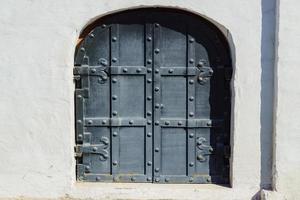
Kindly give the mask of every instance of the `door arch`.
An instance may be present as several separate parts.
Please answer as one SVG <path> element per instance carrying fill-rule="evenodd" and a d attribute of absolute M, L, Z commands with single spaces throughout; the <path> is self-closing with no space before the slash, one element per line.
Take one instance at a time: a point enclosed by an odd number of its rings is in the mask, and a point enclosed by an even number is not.
<path fill-rule="evenodd" d="M 76 130 L 77 174 L 78 180 L 88 181 L 119 182 L 191 183 L 229 183 L 230 99 L 230 83 L 232 67 L 229 48 L 225 37 L 213 24 L 198 16 L 182 11 L 172 9 L 152 8 L 125 11 L 103 17 L 83 31 L 83 39 L 76 49 L 74 73 L 76 84 L 75 94 L 76 116 Z"/>

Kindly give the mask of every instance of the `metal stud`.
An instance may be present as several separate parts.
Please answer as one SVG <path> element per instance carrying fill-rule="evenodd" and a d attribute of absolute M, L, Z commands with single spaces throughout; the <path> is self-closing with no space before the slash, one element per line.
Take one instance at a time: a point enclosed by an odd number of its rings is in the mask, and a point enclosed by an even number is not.
<path fill-rule="evenodd" d="M 113 136 L 115 137 L 119 134 L 117 132 L 113 132 Z"/>
<path fill-rule="evenodd" d="M 164 104 L 162 104 L 160 106 L 162 110 L 164 108 Z"/>
<path fill-rule="evenodd" d="M 165 178 L 165 182 L 169 182 L 171 180 L 169 178 Z"/>
<path fill-rule="evenodd" d="M 89 36 L 90 38 L 94 38 L 96 36 L 92 33 L 90 33 Z"/>
<path fill-rule="evenodd" d="M 139 68 L 135 71 L 139 73 L 143 70 L 140 68 Z"/>
<path fill-rule="evenodd" d="M 92 120 L 88 120 L 88 124 L 91 124 L 89 125 L 93 124 L 93 121 Z"/>
<path fill-rule="evenodd" d="M 80 99 L 82 98 L 82 95 L 77 95 L 77 98 Z"/>
<path fill-rule="evenodd" d="M 194 63 L 194 59 L 190 59 L 189 62 L 190 64 Z"/>
<path fill-rule="evenodd" d="M 212 122 L 210 120 L 208 123 L 207 121 L 207 126 L 211 126 L 212 124 Z"/>
<path fill-rule="evenodd" d="M 207 177 L 206 181 L 209 182 L 211 182 L 211 177 Z"/>
<path fill-rule="evenodd" d="M 113 177 L 113 181 L 116 182 L 118 181 L 118 177 Z"/>
<path fill-rule="evenodd" d="M 78 124 L 82 123 L 82 120 L 77 120 L 77 123 L 80 123 Z"/>
<path fill-rule="evenodd" d="M 168 69 L 170 70 L 167 72 L 172 73 L 175 71 L 173 69 Z"/>
<path fill-rule="evenodd" d="M 84 49 L 86 48 L 82 47 L 81 46 L 80 51 L 84 52 L 86 50 Z"/>
<path fill-rule="evenodd" d="M 112 57 L 112 62 L 116 62 L 117 60 L 118 59 L 114 57 L 113 59 Z"/>
<path fill-rule="evenodd" d="M 155 108 L 157 109 L 160 108 L 160 104 L 155 104 Z"/>
<path fill-rule="evenodd" d="M 129 70 L 127 68 L 123 68 L 123 72 L 127 73 L 126 72 Z"/>
<path fill-rule="evenodd" d="M 190 117 L 193 117 L 194 115 L 193 111 L 192 113 L 191 111 L 189 114 Z"/>
<path fill-rule="evenodd" d="M 102 124 L 106 124 L 107 121 L 106 120 L 102 120 Z"/>
<path fill-rule="evenodd" d="M 152 121 L 151 120 L 147 120 L 147 124 L 150 125 L 152 124 Z"/>
<path fill-rule="evenodd" d="M 189 82 L 190 84 L 194 84 L 194 80 L 190 80 Z"/>
<path fill-rule="evenodd" d="M 181 126 L 183 124 L 182 121 L 178 121 L 178 125 Z"/>
<path fill-rule="evenodd" d="M 118 164 L 117 160 L 116 162 L 115 160 L 112 164 L 115 166 Z"/>
<path fill-rule="evenodd" d="M 157 47 L 154 51 L 157 55 L 160 51 Z"/>
<path fill-rule="evenodd" d="M 149 96 L 147 98 L 148 101 L 152 100 L 152 98 L 153 97 Z"/>
<path fill-rule="evenodd" d="M 117 111 L 113 111 L 112 115 L 113 114 L 115 117 L 117 115 Z"/>
<path fill-rule="evenodd" d="M 152 79 L 147 79 L 147 83 L 151 83 L 152 81 Z"/>
<path fill-rule="evenodd" d="M 151 181 L 153 179 L 151 177 L 147 177 L 147 181 Z"/>
<path fill-rule="evenodd" d="M 190 133 L 189 136 L 191 138 L 195 137 L 194 136 L 194 133 Z"/>
<path fill-rule="evenodd" d="M 150 60 L 149 58 L 147 61 L 147 64 L 151 64 L 152 62 L 151 58 Z"/>
<path fill-rule="evenodd" d="M 171 123 L 169 121 L 165 121 L 165 125 L 169 125 Z"/>
<path fill-rule="evenodd" d="M 159 168 L 155 168 L 155 172 L 159 172 Z"/>
<path fill-rule="evenodd" d="M 195 100 L 194 99 L 194 97 L 192 96 L 188 99 L 191 101 Z"/>
<path fill-rule="evenodd" d="M 115 95 L 113 95 L 112 98 L 113 100 L 117 100 L 117 96 Z"/>
<path fill-rule="evenodd" d="M 148 73 L 151 73 L 152 71 L 151 67 L 150 69 L 149 67 L 147 70 Z"/>
<path fill-rule="evenodd" d="M 85 170 L 86 172 L 90 172 L 90 166 L 85 166 Z"/>
<path fill-rule="evenodd" d="M 199 162 L 204 162 L 205 161 L 205 157 L 203 155 L 199 154 L 198 156 L 197 154 L 197 160 L 201 161 Z"/>
<path fill-rule="evenodd" d="M 137 178 L 133 177 L 132 176 L 131 181 L 135 181 L 136 179 Z"/>
<path fill-rule="evenodd" d="M 113 83 L 116 83 L 117 81 L 116 77 L 115 79 L 114 77 L 112 80 Z"/>
<path fill-rule="evenodd" d="M 151 110 L 150 112 L 149 110 L 147 113 L 148 116 L 151 116 L 152 114 Z"/>
<path fill-rule="evenodd" d="M 151 131 L 150 133 L 149 131 L 147 134 L 147 137 L 151 137 L 152 135 Z"/>
<path fill-rule="evenodd" d="M 149 160 L 147 163 L 148 166 L 151 166 L 152 164 L 151 160 L 150 162 Z"/>
<path fill-rule="evenodd" d="M 155 27 L 159 27 L 160 25 L 157 23 L 155 23 Z"/>
<path fill-rule="evenodd" d="M 155 69 L 155 73 L 159 73 L 159 69 Z"/>
<path fill-rule="evenodd" d="M 159 152 L 159 148 L 157 148 L 159 147 L 155 148 L 155 152 Z"/>
<path fill-rule="evenodd" d="M 189 180 L 189 182 L 193 182 L 194 181 L 193 177 L 190 177 Z"/>
<path fill-rule="evenodd" d="M 155 87 L 154 91 L 155 90 L 157 93 L 159 91 L 159 87 Z"/>
<path fill-rule="evenodd" d="M 161 180 L 159 178 L 155 178 L 155 182 L 159 182 Z"/>
<path fill-rule="evenodd" d="M 99 149 L 97 147 L 93 147 L 92 150 L 94 152 L 95 152 Z"/>
<path fill-rule="evenodd" d="M 191 43 L 195 42 L 194 41 L 194 38 L 190 38 L 189 41 Z"/>
<path fill-rule="evenodd" d="M 102 26 L 102 28 L 106 28 L 106 24 L 102 24 L 101 28 Z"/>
<path fill-rule="evenodd" d="M 148 36 L 147 39 L 147 41 L 152 41 L 152 37 L 150 36 Z"/>
<path fill-rule="evenodd" d="M 92 70 L 91 68 L 91 73 L 96 73 L 96 69 L 94 67 Z"/>
<path fill-rule="evenodd" d="M 112 41 L 114 42 L 117 41 L 117 37 L 112 37 Z"/>
<path fill-rule="evenodd" d="M 101 179 L 101 177 L 97 176 L 96 179 L 96 181 L 100 181 Z"/>
<path fill-rule="evenodd" d="M 194 163 L 192 162 L 188 164 L 190 165 L 188 166 L 193 167 L 194 165 Z"/>
<path fill-rule="evenodd" d="M 79 140 L 82 140 L 83 139 L 83 135 L 81 134 L 79 134 L 78 137 Z"/>
<path fill-rule="evenodd" d="M 131 125 L 135 122 L 132 120 L 130 120 L 129 123 Z"/>
<path fill-rule="evenodd" d="M 155 121 L 155 125 L 158 126 L 159 125 L 159 121 Z"/>

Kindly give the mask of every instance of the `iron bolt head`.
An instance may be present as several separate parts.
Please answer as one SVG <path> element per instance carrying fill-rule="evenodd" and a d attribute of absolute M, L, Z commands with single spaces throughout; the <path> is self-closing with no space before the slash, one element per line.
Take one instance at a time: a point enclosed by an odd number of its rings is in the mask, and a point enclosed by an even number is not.
<path fill-rule="evenodd" d="M 189 82 L 190 84 L 194 84 L 194 80 L 190 80 Z"/>
<path fill-rule="evenodd" d="M 165 121 L 165 125 L 169 125 L 171 123 L 169 121 Z"/>
<path fill-rule="evenodd" d="M 164 104 L 162 104 L 160 106 L 162 110 L 164 108 Z"/>
<path fill-rule="evenodd" d="M 82 47 L 81 46 L 80 51 L 84 52 L 86 50 L 84 49 L 86 48 Z"/>
<path fill-rule="evenodd" d="M 89 36 L 90 38 L 94 38 L 96 36 L 92 33 L 90 33 Z"/>
<path fill-rule="evenodd" d="M 147 124 L 150 125 L 152 124 L 152 121 L 151 120 L 147 120 Z"/>
<path fill-rule="evenodd" d="M 159 69 L 155 69 L 155 73 L 159 73 Z"/>
<path fill-rule="evenodd" d="M 100 181 L 101 179 L 101 177 L 97 176 L 96 179 L 96 181 Z"/>
<path fill-rule="evenodd" d="M 81 134 L 79 134 L 78 137 L 79 140 L 82 140 L 83 139 L 83 135 Z"/>
<path fill-rule="evenodd" d="M 118 181 L 118 177 L 113 177 L 113 181 L 116 182 Z"/>
<path fill-rule="evenodd" d="M 147 181 L 151 181 L 153 179 L 151 177 L 147 177 Z"/>
<path fill-rule="evenodd" d="M 194 38 L 190 38 L 189 41 L 191 43 L 195 42 L 194 41 Z"/>
<path fill-rule="evenodd" d="M 112 80 L 113 83 L 116 83 L 117 81 L 116 77 L 115 79 L 114 77 Z"/>
<path fill-rule="evenodd" d="M 198 156 L 197 154 L 197 160 L 199 160 L 201 162 L 205 161 L 205 157 L 203 155 L 199 154 Z"/>
<path fill-rule="evenodd" d="M 155 125 L 158 126 L 159 125 L 159 121 L 155 121 Z"/>
<path fill-rule="evenodd" d="M 154 91 L 155 90 L 157 93 L 159 91 L 159 87 L 155 87 Z"/>
<path fill-rule="evenodd" d="M 117 132 L 113 132 L 113 136 L 115 137 L 119 134 Z"/>
<path fill-rule="evenodd" d="M 123 72 L 127 73 L 126 72 L 129 70 L 127 68 L 123 68 Z"/>
<path fill-rule="evenodd" d="M 102 28 L 106 28 L 106 24 L 102 24 L 101 28 L 102 26 Z"/>
<path fill-rule="evenodd" d="M 191 177 L 190 176 L 189 182 L 193 182 L 195 180 Z"/>
<path fill-rule="evenodd" d="M 92 120 L 88 120 L 88 124 L 91 124 L 89 125 L 93 124 L 93 121 Z"/>
<path fill-rule="evenodd" d="M 157 109 L 160 108 L 160 104 L 155 104 L 155 108 Z"/>
<path fill-rule="evenodd" d="M 117 111 L 113 111 L 112 115 L 113 114 L 115 117 L 117 115 Z"/>
<path fill-rule="evenodd" d="M 115 96 L 114 94 L 112 97 L 113 100 L 116 100 L 117 98 L 116 94 Z"/>
<path fill-rule="evenodd" d="M 151 137 L 152 135 L 152 133 L 150 132 L 146 134 L 148 135 L 146 136 Z"/>
<path fill-rule="evenodd" d="M 134 122 L 133 120 L 130 120 L 129 123 L 130 124 L 132 125 Z"/>
<path fill-rule="evenodd" d="M 159 182 L 161 180 L 159 178 L 155 178 L 155 182 Z"/>
<path fill-rule="evenodd" d="M 194 115 L 193 111 L 192 113 L 191 111 L 189 114 L 190 117 L 193 117 Z"/>
<path fill-rule="evenodd" d="M 194 136 L 194 133 L 190 133 L 189 136 L 191 138 L 195 137 Z"/>
<path fill-rule="evenodd" d="M 98 149 L 97 147 L 93 147 L 92 149 L 95 153 Z"/>
<path fill-rule="evenodd" d="M 155 148 L 155 152 L 159 152 L 159 148 L 157 148 L 159 147 Z"/>
<path fill-rule="evenodd" d="M 152 82 L 152 79 L 147 79 L 147 82 L 150 83 Z"/>
<path fill-rule="evenodd" d="M 148 101 L 152 100 L 152 98 L 153 97 L 149 96 L 147 98 Z"/>
<path fill-rule="evenodd" d="M 132 176 L 131 181 L 135 181 L 136 179 L 137 178 L 133 177 Z"/>
<path fill-rule="evenodd" d="M 169 178 L 165 178 L 165 182 L 169 182 L 171 180 Z"/>
<path fill-rule="evenodd" d="M 152 114 L 151 110 L 150 112 L 149 110 L 147 113 L 148 116 L 151 116 Z"/>
<path fill-rule="evenodd" d="M 77 98 L 80 99 L 82 98 L 82 95 L 77 95 Z"/>
<path fill-rule="evenodd" d="M 206 181 L 209 182 L 211 182 L 211 177 L 207 177 Z"/>
<path fill-rule="evenodd" d="M 151 67 L 150 69 L 149 67 L 147 70 L 148 73 L 151 73 L 152 71 Z"/>
<path fill-rule="evenodd" d="M 147 41 L 152 41 L 152 37 L 150 36 L 148 36 L 147 39 Z"/>
<path fill-rule="evenodd" d="M 139 68 L 135 71 L 139 73 L 143 70 L 140 68 Z"/>
<path fill-rule="evenodd" d="M 150 162 L 149 160 L 147 163 L 148 166 L 151 166 L 152 164 L 151 160 Z"/>
<path fill-rule="evenodd" d="M 155 23 L 155 27 L 159 27 L 160 25 L 157 23 Z"/>
<path fill-rule="evenodd" d="M 82 123 L 82 120 L 77 120 L 77 123 L 80 123 L 78 124 Z"/>
<path fill-rule="evenodd" d="M 160 51 L 157 47 L 154 51 L 157 55 Z"/>
<path fill-rule="evenodd" d="M 112 57 L 112 62 L 116 62 L 117 60 L 118 59 L 114 57 L 113 59 Z"/>
<path fill-rule="evenodd" d="M 155 168 L 155 172 L 159 172 L 159 168 Z"/>
<path fill-rule="evenodd" d="M 107 121 L 106 120 L 102 120 L 102 124 L 106 124 Z"/>
<path fill-rule="evenodd" d="M 207 122 L 207 126 L 211 126 L 212 124 L 212 122 Z"/>
<path fill-rule="evenodd" d="M 182 121 L 178 121 L 178 125 L 182 126 L 181 125 L 183 124 Z"/>
<path fill-rule="evenodd" d="M 194 63 L 194 59 L 190 59 L 189 62 L 190 64 Z"/>
<path fill-rule="evenodd" d="M 116 162 L 115 160 L 112 164 L 115 166 L 118 164 L 117 160 Z"/>
<path fill-rule="evenodd" d="M 175 71 L 173 69 L 168 69 L 170 70 L 167 72 L 172 73 Z"/>
<path fill-rule="evenodd" d="M 194 97 L 192 96 L 188 99 L 191 101 L 195 100 L 194 99 Z"/>
<path fill-rule="evenodd" d="M 194 165 L 194 163 L 192 162 L 188 164 L 190 165 L 188 166 L 193 167 Z"/>
<path fill-rule="evenodd" d="M 92 71 L 90 72 L 95 73 L 96 71 L 96 69 L 94 68 L 90 70 Z"/>
<path fill-rule="evenodd" d="M 114 42 L 117 41 L 117 37 L 112 37 L 112 41 Z"/>
<path fill-rule="evenodd" d="M 150 60 L 149 58 L 147 61 L 147 64 L 151 64 L 152 62 L 151 58 Z"/>

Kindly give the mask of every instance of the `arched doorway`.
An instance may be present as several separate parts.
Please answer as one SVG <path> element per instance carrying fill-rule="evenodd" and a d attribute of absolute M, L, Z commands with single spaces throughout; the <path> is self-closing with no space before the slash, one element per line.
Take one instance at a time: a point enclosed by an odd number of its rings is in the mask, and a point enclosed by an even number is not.
<path fill-rule="evenodd" d="M 86 29 L 83 33 L 83 38 L 76 51 L 74 72 L 76 83 L 75 99 L 76 107 L 77 176 L 79 180 L 88 181 L 119 182 L 191 183 L 229 183 L 229 175 L 230 99 L 231 60 L 228 44 L 221 32 L 212 24 L 203 18 L 183 11 L 168 9 L 149 8 L 125 11 L 101 18 Z"/>

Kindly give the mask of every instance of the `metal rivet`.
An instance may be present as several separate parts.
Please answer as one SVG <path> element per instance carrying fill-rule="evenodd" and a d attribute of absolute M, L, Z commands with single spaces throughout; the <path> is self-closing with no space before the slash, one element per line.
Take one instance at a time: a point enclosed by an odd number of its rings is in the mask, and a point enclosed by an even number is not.
<path fill-rule="evenodd" d="M 149 160 L 147 163 L 148 166 L 151 166 L 152 164 L 151 160 L 150 162 Z"/>
<path fill-rule="evenodd" d="M 81 50 L 80 51 L 84 52 L 85 50 L 85 48 L 83 47 L 79 49 Z"/>
<path fill-rule="evenodd" d="M 113 114 L 115 117 L 117 115 L 117 111 L 113 111 L 112 115 Z"/>
<path fill-rule="evenodd" d="M 159 178 L 155 178 L 155 182 L 159 182 L 161 180 Z"/>
<path fill-rule="evenodd" d="M 118 181 L 118 178 L 117 177 L 113 177 L 113 181 L 116 182 Z"/>
<path fill-rule="evenodd" d="M 190 43 L 193 43 L 194 41 L 193 37 L 192 39 L 191 37 L 189 40 Z"/>
<path fill-rule="evenodd" d="M 149 96 L 147 98 L 148 101 L 152 100 L 152 98 L 153 97 Z"/>
<path fill-rule="evenodd" d="M 148 36 L 147 39 L 147 41 L 152 41 L 152 37 L 150 36 Z"/>
<path fill-rule="evenodd" d="M 192 96 L 188 99 L 191 101 L 195 100 L 194 99 L 194 97 Z"/>
<path fill-rule="evenodd" d="M 114 77 L 112 80 L 113 83 L 116 83 L 117 81 L 116 77 L 115 79 Z"/>
<path fill-rule="evenodd" d="M 135 121 L 131 120 L 130 119 L 129 124 L 133 124 L 134 122 Z"/>
<path fill-rule="evenodd" d="M 155 104 L 155 108 L 157 108 L 157 110 L 160 106 L 160 104 Z"/>
<path fill-rule="evenodd" d="M 150 112 L 149 110 L 147 113 L 148 116 L 151 116 L 152 114 L 151 110 Z"/>
<path fill-rule="evenodd" d="M 155 87 L 155 91 L 158 92 L 159 91 L 159 87 Z"/>
<path fill-rule="evenodd" d="M 164 104 L 162 104 L 160 106 L 162 110 L 164 108 Z"/>
<path fill-rule="evenodd" d="M 115 166 L 119 163 L 116 161 L 114 161 L 113 164 Z"/>
<path fill-rule="evenodd" d="M 106 24 L 102 24 L 102 28 L 106 28 Z"/>
<path fill-rule="evenodd" d="M 90 72 L 95 73 L 96 71 L 96 69 L 94 68 L 90 70 L 92 71 Z"/>
<path fill-rule="evenodd" d="M 155 27 L 159 27 L 160 25 L 157 23 L 155 23 Z"/>
<path fill-rule="evenodd" d="M 169 182 L 171 180 L 169 178 L 165 178 L 165 182 Z"/>
<path fill-rule="evenodd" d="M 198 64 L 200 67 L 203 67 L 205 63 L 203 61 L 199 61 Z"/>
<path fill-rule="evenodd" d="M 139 68 L 135 71 L 139 73 L 143 70 L 140 68 Z"/>
<path fill-rule="evenodd" d="M 132 176 L 131 181 L 135 181 L 136 179 L 137 178 L 133 177 Z"/>
<path fill-rule="evenodd" d="M 102 120 L 102 124 L 106 124 L 107 121 L 106 120 Z"/>
<path fill-rule="evenodd" d="M 171 123 L 169 121 L 165 121 L 165 125 L 169 125 Z"/>
<path fill-rule="evenodd" d="M 96 179 L 96 181 L 100 181 L 101 179 L 101 177 L 97 176 Z"/>
<path fill-rule="evenodd" d="M 182 121 L 178 121 L 178 125 L 182 126 L 180 125 L 182 125 Z"/>
<path fill-rule="evenodd" d="M 88 124 L 92 124 L 94 122 L 92 120 L 88 120 Z"/>
<path fill-rule="evenodd" d="M 82 95 L 77 95 L 77 98 L 80 98 L 78 99 L 82 98 Z"/>
<path fill-rule="evenodd" d="M 167 72 L 172 73 L 175 71 L 173 69 L 168 69 L 170 70 Z"/>
<path fill-rule="evenodd" d="M 116 100 L 117 98 L 116 94 L 115 96 L 114 94 L 112 97 L 113 100 Z"/>
<path fill-rule="evenodd" d="M 149 58 L 147 61 L 147 64 L 151 64 L 152 62 L 151 58 L 150 60 Z"/>
<path fill-rule="evenodd" d="M 188 166 L 193 167 L 194 165 L 194 163 L 192 162 L 188 164 L 190 165 Z"/>
<path fill-rule="evenodd" d="M 90 170 L 90 166 L 85 166 L 86 171 L 87 170 Z"/>
<path fill-rule="evenodd" d="M 190 80 L 189 82 L 190 84 L 194 84 L 194 80 Z"/>
<path fill-rule="evenodd" d="M 159 121 L 155 121 L 155 125 L 158 126 L 159 125 Z"/>
<path fill-rule="evenodd" d="M 159 148 L 155 148 L 155 152 L 159 152 Z"/>
<path fill-rule="evenodd" d="M 207 126 L 211 126 L 212 124 L 212 122 L 207 122 Z"/>
<path fill-rule="evenodd" d="M 112 62 L 116 62 L 117 60 L 118 59 L 114 57 L 113 59 L 112 57 Z"/>
<path fill-rule="evenodd" d="M 147 79 L 147 83 L 151 83 L 152 81 L 152 79 Z"/>
<path fill-rule="evenodd" d="M 146 136 L 151 137 L 152 135 L 152 133 L 150 132 L 146 134 L 148 135 Z"/>
<path fill-rule="evenodd" d="M 192 134 L 191 132 L 189 135 L 190 138 L 193 138 L 194 136 L 193 132 Z"/>
<path fill-rule="evenodd" d="M 82 120 L 77 120 L 77 123 L 82 123 Z"/>
<path fill-rule="evenodd" d="M 191 111 L 189 114 L 190 117 L 193 117 L 194 115 L 193 111 L 192 113 Z"/>
<path fill-rule="evenodd" d="M 83 135 L 81 134 L 79 134 L 78 137 L 79 140 L 82 140 L 83 139 Z"/>
<path fill-rule="evenodd" d="M 126 72 L 129 70 L 127 68 L 123 68 L 123 72 L 127 73 Z"/>
<path fill-rule="evenodd" d="M 112 37 L 112 41 L 114 42 L 118 40 L 117 39 L 116 37 Z"/>
<path fill-rule="evenodd" d="M 147 120 L 147 124 L 150 125 L 152 124 L 152 121 L 151 120 Z"/>
<path fill-rule="evenodd" d="M 190 58 L 189 63 L 193 64 L 191 63 L 194 63 L 194 59 L 191 59 Z"/>
<path fill-rule="evenodd" d="M 97 147 L 93 147 L 92 150 L 92 151 L 96 152 L 98 148 Z"/>
<path fill-rule="evenodd" d="M 159 168 L 155 168 L 155 172 L 159 172 Z"/>
<path fill-rule="evenodd" d="M 211 178 L 209 176 L 206 180 L 207 182 L 211 182 Z"/>
<path fill-rule="evenodd" d="M 157 55 L 160 51 L 157 47 L 154 51 Z"/>
<path fill-rule="evenodd" d="M 205 157 L 200 154 L 197 156 L 197 160 L 199 160 L 201 162 L 205 161 Z"/>
<path fill-rule="evenodd" d="M 153 179 L 151 177 L 147 177 L 147 181 L 151 181 Z"/>
<path fill-rule="evenodd" d="M 159 69 L 155 69 L 155 73 L 159 73 Z"/>
<path fill-rule="evenodd" d="M 113 132 L 113 136 L 115 137 L 119 134 L 117 132 Z"/>
<path fill-rule="evenodd" d="M 189 179 L 189 182 L 193 182 L 194 180 L 191 176 Z"/>
<path fill-rule="evenodd" d="M 150 69 L 149 67 L 147 70 L 148 73 L 151 73 L 152 71 L 151 67 Z"/>

